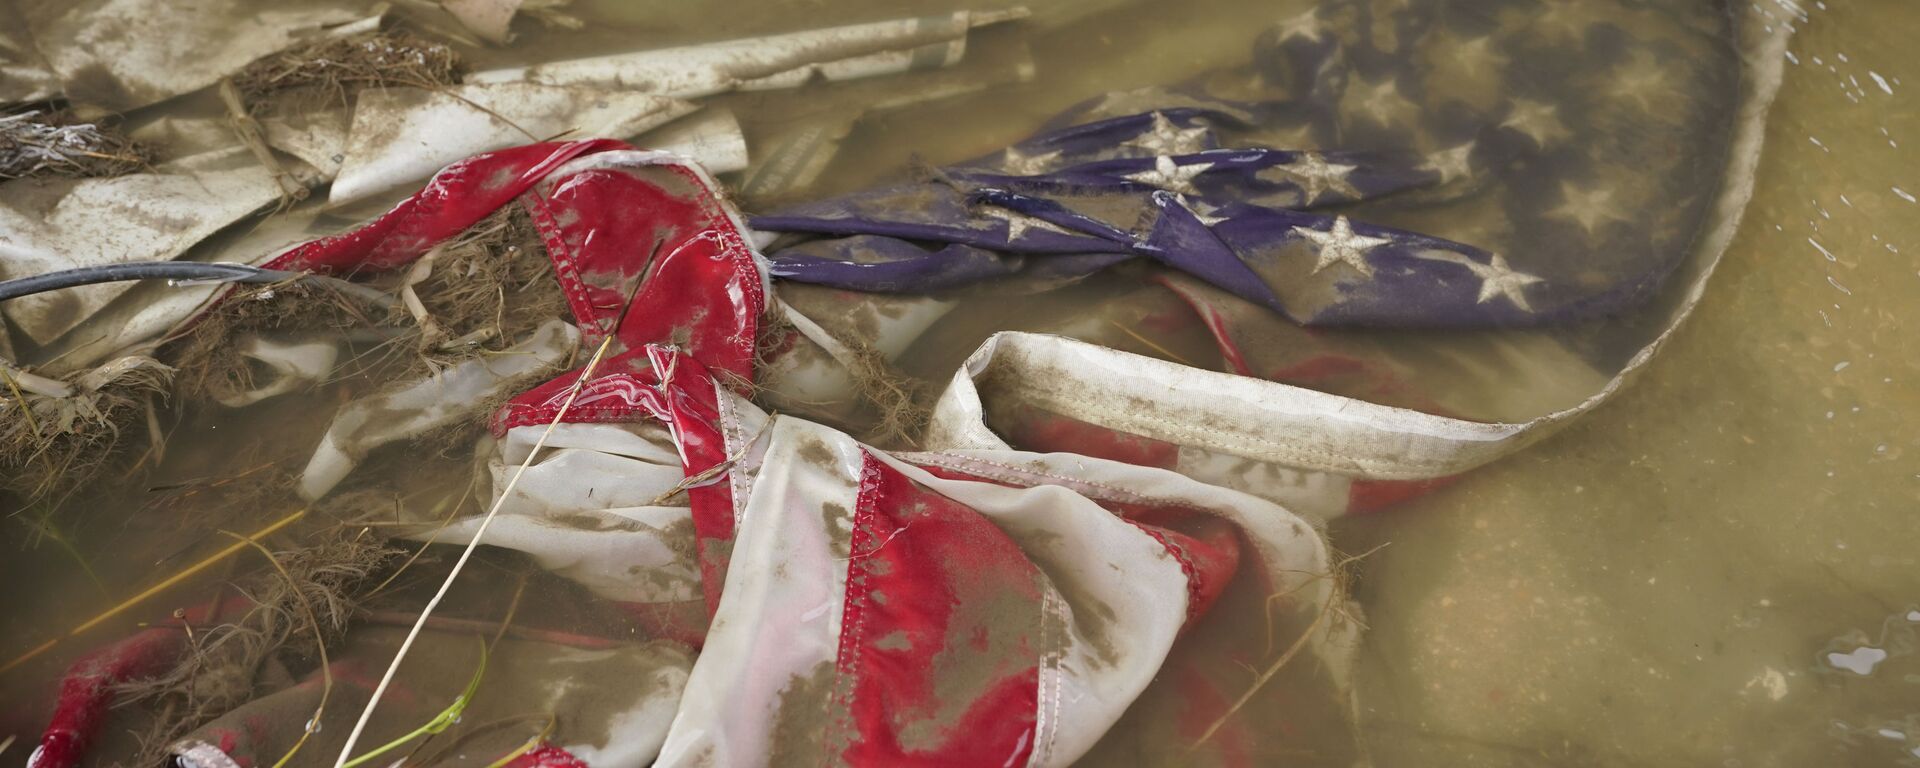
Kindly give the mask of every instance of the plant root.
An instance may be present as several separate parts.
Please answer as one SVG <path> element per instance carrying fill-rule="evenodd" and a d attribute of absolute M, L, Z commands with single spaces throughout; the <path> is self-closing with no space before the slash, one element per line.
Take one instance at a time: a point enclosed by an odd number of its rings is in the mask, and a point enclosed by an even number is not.
<path fill-rule="evenodd" d="M 95 122 L 80 122 L 65 112 L 35 110 L 0 117 L 0 181 L 24 178 L 51 177 L 103 178 L 127 174 L 147 167 L 150 157 L 148 149 L 132 141 L 117 131 Z"/>
<path fill-rule="evenodd" d="M 293 637 L 307 635 L 320 644 L 335 642 L 342 636 L 369 580 L 401 552 L 369 536 L 343 536 L 309 546 L 270 554 L 277 566 L 260 572 L 241 589 L 254 605 L 245 614 L 230 622 L 190 632 L 189 652 L 179 664 L 158 677 L 127 683 L 117 689 L 119 705 L 147 705 L 157 716 L 141 738 L 142 749 L 131 765 L 163 765 L 167 747 L 183 735 L 254 698 L 261 673 L 273 661 L 298 661 L 311 653 L 311 646 L 288 644 Z"/>
<path fill-rule="evenodd" d="M 466 70 L 463 60 L 447 45 L 426 40 L 400 30 L 386 30 L 318 41 L 257 60 L 233 76 L 233 83 L 249 102 L 256 105 L 283 91 L 312 88 L 343 105 L 361 89 L 372 87 L 409 86 L 433 89 L 458 83 Z"/>
<path fill-rule="evenodd" d="M 164 394 L 174 370 L 152 358 L 130 355 L 65 379 L 67 394 L 44 394 L 21 388 L 10 367 L 0 367 L 0 448 L 0 487 L 35 501 L 76 489 L 94 477 L 120 452 L 121 436 L 144 425 L 149 395 Z"/>

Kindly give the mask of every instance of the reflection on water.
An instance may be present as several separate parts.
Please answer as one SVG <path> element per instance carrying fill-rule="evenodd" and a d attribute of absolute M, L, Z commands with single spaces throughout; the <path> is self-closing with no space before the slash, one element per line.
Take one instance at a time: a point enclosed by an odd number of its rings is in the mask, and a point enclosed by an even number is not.
<path fill-rule="evenodd" d="M 1920 70 L 1903 52 L 1904 31 L 1920 27 L 1920 11 L 1904 3 L 1770 6 L 1774 22 L 1797 27 L 1750 210 L 1701 306 L 1673 343 L 1624 396 L 1552 439 L 1423 499 L 1334 523 L 1331 539 L 1344 552 L 1366 552 L 1355 588 L 1368 625 L 1359 677 L 1362 745 L 1376 765 L 1920 765 L 1920 537 L 1912 516 L 1920 497 L 1920 344 L 1907 329 L 1920 299 L 1920 269 L 1902 253 L 1920 246 L 1920 183 L 1908 154 L 1920 117 L 1910 94 Z M 866 109 L 890 88 L 883 80 L 717 98 L 739 116 L 755 154 L 829 134 L 837 150 L 812 184 L 744 190 L 751 207 L 858 189 L 918 164 L 946 165 L 1016 142 L 1061 109 L 1097 93 L 1171 82 L 1241 63 L 1254 31 L 1308 6 L 1214 0 L 1173 6 L 1079 0 L 1039 11 L 1029 25 L 987 31 L 941 84 L 994 83 L 990 88 L 899 108 Z M 64 511 L 55 527 L 12 526 L 5 535 L 25 552 L 0 569 L 9 584 L 34 585 L 8 596 L 2 653 L 29 646 L 203 553 L 212 530 L 255 527 L 260 507 L 283 504 L 196 482 L 230 473 L 226 457 L 242 444 L 264 465 L 298 466 L 331 414 L 332 402 L 271 402 L 239 418 L 183 418 L 163 476 L 128 478 L 125 491 L 87 509 Z M 530 29 L 522 44 L 480 62 L 488 67 L 564 51 L 568 57 L 951 9 L 954 3 L 578 3 L 582 32 Z M 1386 354 L 1417 371 L 1452 371 L 1464 392 L 1486 393 L 1475 378 L 1535 376 L 1537 401 L 1449 402 L 1447 410 L 1512 420 L 1566 406 L 1605 379 L 1577 362 L 1492 372 L 1434 339 L 1415 339 Z M 572 586 L 499 555 L 468 576 L 511 594 L 524 578 L 550 624 L 624 632 Z M 901 362 L 911 372 L 944 379 L 983 332 L 945 326 Z M 1339 737 L 1277 732 L 1252 748 L 1261 762 L 1342 753 Z M 1071 322 L 1075 311 L 1021 303 L 979 305 L 1002 328 L 1023 311 L 1035 326 Z M 0 684 L 5 699 L 43 683 L 72 657 L 53 655 Z M 445 570 L 430 557 L 394 589 L 413 600 Z M 1146 764 L 1178 763 L 1177 744 L 1131 744 Z M 495 616 L 477 588 L 450 615 Z M 450 446 L 439 468 L 459 477 L 467 446 Z M 443 675 L 463 679 L 471 661 L 459 657 Z M 1245 615 L 1247 632 L 1265 631 L 1261 616 Z"/>

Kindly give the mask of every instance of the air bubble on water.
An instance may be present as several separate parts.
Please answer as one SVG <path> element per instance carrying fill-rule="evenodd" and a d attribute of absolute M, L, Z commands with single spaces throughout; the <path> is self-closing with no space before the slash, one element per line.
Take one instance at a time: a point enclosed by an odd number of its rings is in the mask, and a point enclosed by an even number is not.
<path fill-rule="evenodd" d="M 1837 258 L 1833 253 L 1812 237 L 1808 237 L 1807 241 L 1830 262 L 1837 262 Z"/>
<path fill-rule="evenodd" d="M 322 722 L 316 717 L 308 720 L 305 725 L 305 733 L 312 734 L 320 732 L 322 728 Z"/>
<path fill-rule="evenodd" d="M 1845 653 L 1831 652 L 1826 654 L 1826 660 L 1830 666 L 1846 670 L 1862 676 L 1869 676 L 1875 667 L 1889 656 L 1886 650 L 1870 646 L 1862 646 L 1850 652 Z"/>

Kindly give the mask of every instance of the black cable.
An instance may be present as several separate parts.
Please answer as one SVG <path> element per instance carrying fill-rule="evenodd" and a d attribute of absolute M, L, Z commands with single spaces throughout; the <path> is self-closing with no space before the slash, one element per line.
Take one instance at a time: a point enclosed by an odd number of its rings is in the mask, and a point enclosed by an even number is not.
<path fill-rule="evenodd" d="M 0 301 L 71 287 L 110 282 L 151 279 L 202 280 L 247 283 L 272 283 L 292 277 L 298 273 L 264 269 L 233 263 L 167 262 L 136 262 L 76 268 L 0 282 Z"/>

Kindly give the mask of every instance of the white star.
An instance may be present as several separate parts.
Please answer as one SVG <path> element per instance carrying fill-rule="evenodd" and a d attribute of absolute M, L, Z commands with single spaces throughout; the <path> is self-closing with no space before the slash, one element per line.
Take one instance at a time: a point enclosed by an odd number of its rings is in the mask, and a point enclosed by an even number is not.
<path fill-rule="evenodd" d="M 1620 101 L 1632 100 L 1644 111 L 1651 111 L 1665 102 L 1676 93 L 1665 72 L 1660 66 L 1656 57 L 1645 50 L 1636 50 L 1631 53 L 1632 60 L 1617 70 L 1614 81 L 1608 88 L 1609 93 Z"/>
<path fill-rule="evenodd" d="M 1316 8 L 1282 21 L 1275 26 L 1277 41 L 1282 43 L 1295 37 L 1303 37 L 1316 43 L 1324 37 Z"/>
<path fill-rule="evenodd" d="M 1021 238 L 1030 229 L 1067 234 L 1073 233 L 1050 222 L 1007 208 L 991 205 L 984 205 L 975 210 L 989 218 L 1004 221 L 1007 227 L 1006 239 L 1010 243 Z"/>
<path fill-rule="evenodd" d="M 1502 256 L 1496 253 L 1490 253 L 1490 263 L 1483 264 L 1460 254 L 1442 251 L 1432 251 L 1413 254 L 1418 258 L 1453 263 L 1466 268 L 1482 281 L 1476 303 L 1484 304 L 1496 297 L 1504 297 L 1516 307 L 1527 312 L 1532 312 L 1522 289 L 1528 285 L 1544 282 L 1541 278 L 1512 270 Z"/>
<path fill-rule="evenodd" d="M 1139 147 L 1154 155 L 1186 155 L 1205 149 L 1205 138 L 1208 129 L 1204 127 L 1184 129 L 1178 127 L 1161 112 L 1152 112 L 1152 126 L 1149 130 L 1124 143 L 1129 146 Z"/>
<path fill-rule="evenodd" d="M 1346 216 L 1337 216 L 1330 230 L 1323 231 L 1297 226 L 1292 228 L 1292 233 L 1316 243 L 1318 258 L 1312 272 L 1317 273 L 1336 263 L 1345 263 L 1365 276 L 1372 277 L 1372 269 L 1364 256 L 1373 249 L 1392 242 L 1391 238 L 1380 238 L 1357 235 L 1352 229 Z"/>
<path fill-rule="evenodd" d="M 1217 212 L 1218 208 L 1209 211 L 1203 212 L 1196 203 L 1184 195 L 1173 195 L 1179 206 L 1191 214 L 1204 226 L 1210 228 L 1216 224 L 1228 220 L 1228 217 L 1213 216 L 1212 213 Z"/>
<path fill-rule="evenodd" d="M 1500 126 L 1511 128 L 1528 136 L 1539 146 L 1544 148 L 1553 140 L 1569 134 L 1557 116 L 1557 108 L 1551 105 L 1525 99 L 1515 99 L 1508 115 Z"/>
<path fill-rule="evenodd" d="M 1029 176 L 1043 173 L 1049 170 L 1052 164 L 1063 154 L 1059 150 L 1040 154 L 1029 155 L 1009 146 L 1004 152 L 1002 163 L 1005 172 L 1011 175 Z"/>
<path fill-rule="evenodd" d="M 1577 222 L 1589 236 L 1609 222 L 1629 220 L 1612 203 L 1615 190 L 1608 188 L 1582 189 L 1570 183 L 1562 181 L 1561 186 L 1563 202 L 1560 206 L 1545 213 L 1548 217 Z"/>
<path fill-rule="evenodd" d="M 1469 77 L 1477 77 L 1485 75 L 1488 69 L 1505 65 L 1509 61 L 1507 57 L 1490 48 L 1491 38 L 1486 35 L 1467 42 L 1458 43 L 1445 50 L 1445 55 L 1456 71 Z"/>
<path fill-rule="evenodd" d="M 1256 173 L 1257 177 L 1269 180 L 1295 184 L 1302 192 L 1304 205 L 1311 205 L 1317 202 L 1329 191 L 1337 192 L 1349 199 L 1358 199 L 1362 194 L 1346 178 L 1358 166 L 1327 163 L 1320 152 L 1304 152 L 1290 164 L 1273 166 Z M 1278 174 L 1280 178 L 1270 178 L 1269 173 Z"/>
<path fill-rule="evenodd" d="M 1437 173 L 1440 177 L 1440 183 L 1445 184 L 1457 179 L 1471 176 L 1472 172 L 1470 157 L 1477 142 L 1470 140 L 1461 145 L 1429 154 L 1426 161 L 1415 169 Z"/>
<path fill-rule="evenodd" d="M 1155 157 L 1155 167 L 1150 170 L 1127 174 L 1125 178 L 1177 193 L 1198 193 L 1193 185 L 1192 180 L 1212 167 L 1214 163 L 1196 163 L 1181 165 L 1175 163 L 1171 157 L 1164 155 Z"/>
<path fill-rule="evenodd" d="M 1544 28 L 1543 37 L 1556 40 L 1566 37 L 1576 43 L 1583 43 L 1587 30 L 1599 22 L 1601 10 L 1593 7 L 1591 0 L 1562 0 L 1558 2 L 1549 3 L 1547 8 L 1533 20 L 1536 27 Z"/>
<path fill-rule="evenodd" d="M 1342 97 L 1342 111 L 1350 115 L 1362 114 L 1382 126 L 1394 126 L 1409 112 L 1418 107 L 1399 93 L 1396 80 L 1390 78 L 1379 83 L 1373 83 L 1362 80 L 1350 85 Z"/>

